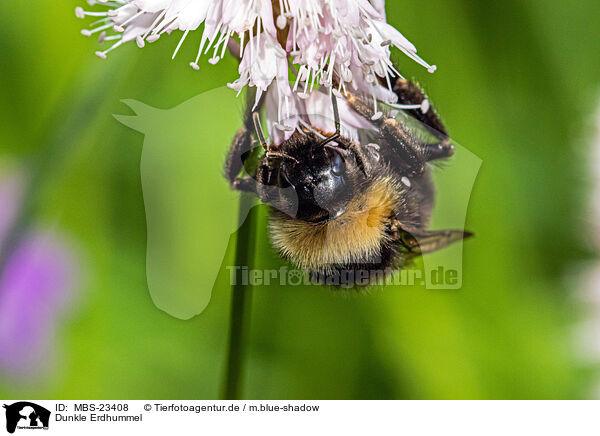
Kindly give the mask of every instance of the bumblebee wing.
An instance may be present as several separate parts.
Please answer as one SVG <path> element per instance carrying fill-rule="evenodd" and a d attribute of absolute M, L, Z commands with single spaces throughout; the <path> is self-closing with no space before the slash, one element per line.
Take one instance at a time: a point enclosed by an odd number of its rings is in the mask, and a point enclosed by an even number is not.
<path fill-rule="evenodd" d="M 474 236 L 469 232 L 461 230 L 439 230 L 435 231 L 419 230 L 408 232 L 400 229 L 395 235 L 395 239 L 411 254 L 415 256 L 421 255 L 437 251 L 453 243 Z"/>

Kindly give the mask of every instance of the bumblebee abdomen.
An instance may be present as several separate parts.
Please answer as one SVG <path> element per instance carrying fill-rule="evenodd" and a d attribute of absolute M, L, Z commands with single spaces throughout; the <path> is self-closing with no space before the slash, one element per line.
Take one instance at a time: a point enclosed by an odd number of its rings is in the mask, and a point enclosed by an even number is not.
<path fill-rule="evenodd" d="M 295 219 L 274 209 L 270 221 L 270 235 L 274 247 L 282 256 L 301 269 L 309 270 L 321 278 L 329 278 L 343 271 L 368 272 L 387 269 L 395 264 L 397 255 L 390 233 L 390 223 L 400 200 L 400 194 L 392 178 L 385 177 L 374 181 L 365 189 L 354 197 L 343 214 L 336 218 L 323 223 L 312 223 Z"/>

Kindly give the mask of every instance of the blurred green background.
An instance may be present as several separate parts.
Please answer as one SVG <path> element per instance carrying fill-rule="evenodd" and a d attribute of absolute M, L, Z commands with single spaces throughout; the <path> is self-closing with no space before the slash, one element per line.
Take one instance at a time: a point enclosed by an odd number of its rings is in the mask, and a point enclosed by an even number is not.
<path fill-rule="evenodd" d="M 572 272 L 592 258 L 585 201 L 589 183 L 586 164 L 600 81 L 600 3 L 596 0 L 505 0 L 500 3 L 466 0 L 388 1 L 388 20 L 417 46 L 422 57 L 439 67 L 433 76 L 397 52 L 394 57 L 404 75 L 419 80 L 435 103 L 454 139 L 484 160 L 471 197 L 466 226 L 477 236 L 464 244 L 463 289 L 438 291 L 415 287 L 377 290 L 364 295 L 338 294 L 316 287 L 263 287 L 255 288 L 244 387 L 245 399 L 367 399 L 376 398 L 447 399 L 588 398 L 596 385 L 596 365 L 582 356 L 575 335 L 576 326 L 588 315 L 577 298 L 579 282 Z M 139 50 L 133 42 L 114 51 L 105 62 L 94 56 L 97 42 L 78 33 L 89 21 L 78 20 L 72 11 L 85 2 L 6 0 L 0 16 L 0 81 L 3 91 L 0 97 L 0 162 L 23 165 L 37 173 L 30 208 L 33 223 L 53 223 L 76 246 L 85 270 L 76 307 L 58 326 L 55 348 L 58 364 L 43 374 L 32 375 L 29 382 L 0 373 L 0 398 L 212 399 L 220 396 L 225 363 L 230 297 L 229 272 L 222 269 L 207 310 L 190 321 L 178 320 L 155 308 L 146 285 L 146 224 L 140 177 L 143 136 L 116 121 L 111 114 L 132 114 L 119 100 L 134 99 L 159 108 L 169 108 L 238 77 L 236 61 L 228 58 L 197 73 L 188 66 L 198 47 L 189 38 L 174 61 L 169 60 L 178 40 L 177 34 Z M 261 209 L 257 265 L 277 268 L 283 264 L 269 247 Z M 214 166 L 222 166 L 228 143 L 198 144 L 214 150 Z M 225 181 L 211 178 L 206 189 Z M 225 265 L 234 251 L 231 243 Z"/>

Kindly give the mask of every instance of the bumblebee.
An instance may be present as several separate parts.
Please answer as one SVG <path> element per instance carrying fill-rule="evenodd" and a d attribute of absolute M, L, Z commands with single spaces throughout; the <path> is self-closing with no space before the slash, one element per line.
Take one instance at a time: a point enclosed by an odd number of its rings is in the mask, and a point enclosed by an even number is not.
<path fill-rule="evenodd" d="M 258 115 L 262 101 L 253 112 L 248 104 L 243 126 L 236 134 L 225 165 L 225 175 L 233 189 L 253 193 L 264 203 L 270 205 L 269 231 L 272 244 L 283 258 L 328 284 L 340 284 L 340 277 L 370 277 L 372 272 L 389 272 L 406 266 L 417 256 L 435 251 L 472 234 L 459 230 L 428 230 L 434 199 L 434 188 L 428 163 L 451 157 L 454 151 L 445 128 L 423 91 L 413 82 L 399 78 L 392 87 L 401 105 L 410 105 L 405 119 L 398 119 L 391 113 L 383 114 L 362 97 L 351 93 L 342 94 L 349 108 L 372 125 L 367 140 L 352 140 L 342 135 L 336 93 L 331 93 L 335 132 L 326 132 L 309 125 L 299 128 L 286 140 L 278 144 L 266 143 Z M 415 131 L 408 118 L 419 121 L 434 141 L 428 141 Z M 255 145 L 255 134 L 261 147 Z M 257 156 L 254 148 L 262 149 Z"/>

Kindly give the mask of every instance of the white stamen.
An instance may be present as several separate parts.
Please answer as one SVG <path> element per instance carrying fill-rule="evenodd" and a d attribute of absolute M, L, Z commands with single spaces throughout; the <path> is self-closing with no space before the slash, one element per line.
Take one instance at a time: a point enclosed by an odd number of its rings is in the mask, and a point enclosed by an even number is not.
<path fill-rule="evenodd" d="M 81 30 L 81 34 L 88 37 L 95 33 L 100 32 L 111 27 L 112 26 L 110 23 L 103 26 L 96 27 L 96 28 L 91 30 L 87 29 L 83 29 Z"/>
<path fill-rule="evenodd" d="M 400 104 L 388 103 L 388 105 L 394 108 L 402 110 L 409 110 L 420 109 L 422 108 L 422 104 Z"/>
<path fill-rule="evenodd" d="M 186 30 L 180 40 L 172 56 L 172 58 L 173 60 L 176 56 L 183 42 L 187 36 L 189 32 L 189 30 Z"/>
<path fill-rule="evenodd" d="M 213 51 L 208 63 L 216 65 L 223 57 L 232 37 L 239 39 L 240 77 L 228 86 L 240 93 L 245 86 L 256 86 L 259 95 L 270 90 L 272 85 L 278 89 L 276 120 L 281 126 L 283 117 L 291 119 L 297 116 L 299 101 L 309 99 L 315 87 L 327 87 L 333 95 L 341 97 L 349 92 L 374 98 L 373 121 L 380 119 L 384 114 L 377 109 L 377 99 L 390 104 L 396 109 L 430 111 L 429 101 L 425 100 L 419 105 L 396 105 L 397 97 L 393 92 L 391 76 L 402 77 L 390 59 L 392 45 L 432 73 L 437 68 L 418 57 L 415 46 L 385 22 L 385 16 L 350 0 L 306 0 L 302 1 L 278 0 L 279 6 L 272 9 L 276 15 L 269 17 L 263 16 L 261 0 L 245 0 L 236 8 L 223 13 L 223 8 L 232 6 L 223 0 L 202 1 L 198 0 L 86 0 L 92 6 L 105 5 L 105 10 L 87 11 L 80 7 L 75 8 L 75 17 L 84 18 L 89 16 L 101 18 L 81 33 L 88 36 L 99 32 L 99 43 L 114 40 L 115 44 L 106 50 L 97 52 L 98 57 L 105 58 L 109 52 L 124 43 L 134 39 L 139 48 L 177 30 L 184 31 L 173 52 L 173 58 L 177 55 L 189 33 L 199 28 L 200 40 L 196 59 L 188 64 L 198 71 L 200 57 Z M 277 38 L 276 31 L 288 29 L 289 37 L 282 47 Z M 112 27 L 118 35 L 107 35 Z M 185 6 L 195 2 L 194 7 Z"/>

